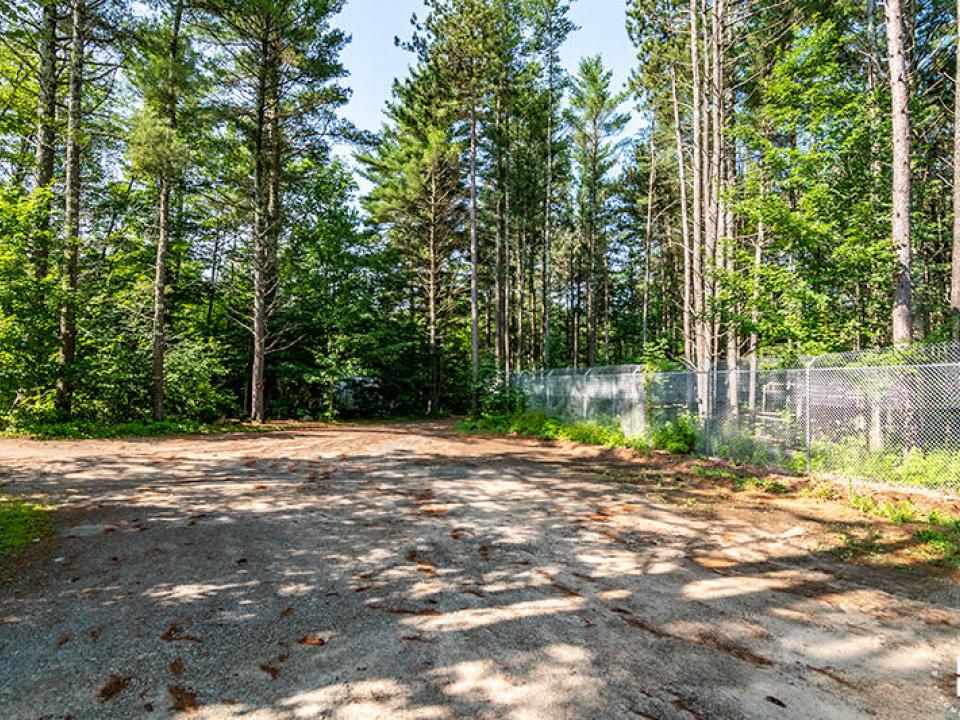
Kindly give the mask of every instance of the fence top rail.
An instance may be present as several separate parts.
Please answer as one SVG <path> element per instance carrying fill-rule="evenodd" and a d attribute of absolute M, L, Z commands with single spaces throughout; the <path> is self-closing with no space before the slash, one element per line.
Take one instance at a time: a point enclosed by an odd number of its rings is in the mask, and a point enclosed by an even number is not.
<path fill-rule="evenodd" d="M 809 371 L 845 371 L 849 372 L 864 371 L 891 371 L 911 369 L 960 369 L 960 358 L 956 361 L 892 364 L 862 365 L 841 365 L 829 366 L 814 364 L 807 364 L 795 367 L 761 368 L 754 369 L 739 367 L 732 369 L 716 366 L 708 370 L 674 370 L 655 372 L 650 372 L 649 376 L 655 378 L 661 377 L 666 378 L 701 375 L 720 376 L 735 372 L 741 375 L 755 374 L 794 373 Z M 568 368 L 512 373 L 511 376 L 518 379 L 533 378 L 544 378 L 557 379 L 567 377 L 579 378 L 629 376 L 634 377 L 644 373 L 645 367 L 641 365 L 631 365 L 576 369 Z"/>

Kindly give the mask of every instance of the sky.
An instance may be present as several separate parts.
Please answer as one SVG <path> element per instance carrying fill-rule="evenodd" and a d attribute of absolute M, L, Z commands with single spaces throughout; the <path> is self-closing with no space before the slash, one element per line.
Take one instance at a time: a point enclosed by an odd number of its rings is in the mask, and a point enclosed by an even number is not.
<path fill-rule="evenodd" d="M 424 16 L 422 0 L 347 0 L 346 7 L 333 23 L 352 36 L 352 40 L 343 53 L 342 62 L 351 75 L 346 82 L 352 89 L 353 93 L 344 115 L 362 130 L 378 131 L 382 125 L 385 103 L 390 98 L 393 78 L 406 76 L 412 58 L 411 54 L 395 46 L 394 37 L 410 38 L 410 15 Z M 563 64 L 571 73 L 575 71 L 582 57 L 599 54 L 612 72 L 616 87 L 625 86 L 634 63 L 635 53 L 625 30 L 625 0 L 573 0 L 570 17 L 580 29 L 570 35 L 561 53 Z M 627 132 L 634 132 L 640 125 L 635 118 Z"/>

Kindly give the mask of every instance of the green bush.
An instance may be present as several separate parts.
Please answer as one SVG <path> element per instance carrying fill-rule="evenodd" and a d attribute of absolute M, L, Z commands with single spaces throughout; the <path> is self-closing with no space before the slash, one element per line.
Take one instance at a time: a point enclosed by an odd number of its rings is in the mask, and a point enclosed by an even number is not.
<path fill-rule="evenodd" d="M 560 439 L 587 444 L 611 447 L 624 446 L 626 439 L 620 429 L 596 423 L 584 422 L 579 422 L 561 426 Z"/>
<path fill-rule="evenodd" d="M 525 407 L 526 397 L 522 392 L 516 389 L 506 382 L 501 381 L 492 384 L 486 385 L 480 395 L 479 404 L 479 413 L 484 416 L 511 415 L 523 411 Z"/>
<path fill-rule="evenodd" d="M 726 434 L 715 444 L 713 449 L 717 456 L 747 464 L 772 466 L 786 464 L 784 460 L 780 458 L 761 440 L 750 435 L 736 433 L 738 434 Z"/>
<path fill-rule="evenodd" d="M 653 448 L 663 450 L 673 454 L 689 454 L 693 452 L 696 446 L 699 429 L 699 422 L 694 414 L 686 413 L 672 420 L 655 425 L 650 435 L 650 442 Z"/>
<path fill-rule="evenodd" d="M 216 344 L 184 341 L 170 348 L 165 361 L 165 387 L 167 415 L 177 418 L 188 418 L 195 421 L 208 422 L 231 415 L 237 410 L 233 394 L 224 387 L 223 380 L 228 373 L 220 351 Z"/>
<path fill-rule="evenodd" d="M 538 437 L 551 440 L 562 440 L 609 447 L 630 446 L 620 429 L 612 425 L 588 422 L 563 423 L 540 411 L 532 410 L 519 410 L 507 415 L 483 415 L 462 421 L 457 425 L 457 429 L 464 432 L 485 432 Z M 638 448 L 643 445 L 637 441 L 634 447 Z"/>

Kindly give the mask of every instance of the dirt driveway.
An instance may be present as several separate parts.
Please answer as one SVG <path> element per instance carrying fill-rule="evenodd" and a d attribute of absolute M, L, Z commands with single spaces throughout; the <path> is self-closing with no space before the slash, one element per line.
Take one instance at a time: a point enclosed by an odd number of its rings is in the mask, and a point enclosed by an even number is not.
<path fill-rule="evenodd" d="M 201 718 L 761 718 L 958 718 L 956 653 L 960 652 L 960 593 L 951 577 L 843 563 L 825 549 L 806 505 L 755 507 L 730 515 L 662 494 L 671 483 L 669 461 L 628 461 L 592 448 L 560 447 L 534 441 L 461 437 L 444 424 L 346 426 L 267 434 L 126 442 L 42 443 L 0 441 L 0 480 L 9 492 L 36 494 L 58 504 L 58 534 L 13 561 L 0 561 L 0 716 L 12 719 L 166 717 L 179 712 Z M 630 484 L 614 477 L 629 470 L 645 480 Z"/>

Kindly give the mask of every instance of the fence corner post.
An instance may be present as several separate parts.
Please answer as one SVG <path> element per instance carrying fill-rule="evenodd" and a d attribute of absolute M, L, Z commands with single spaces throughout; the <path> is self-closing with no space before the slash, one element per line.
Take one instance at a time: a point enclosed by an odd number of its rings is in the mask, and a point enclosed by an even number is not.
<path fill-rule="evenodd" d="M 587 420 L 588 408 L 588 397 L 587 388 L 589 379 L 593 371 L 593 367 L 587 370 L 584 376 L 582 399 L 582 406 L 581 419 L 585 421 Z"/>

